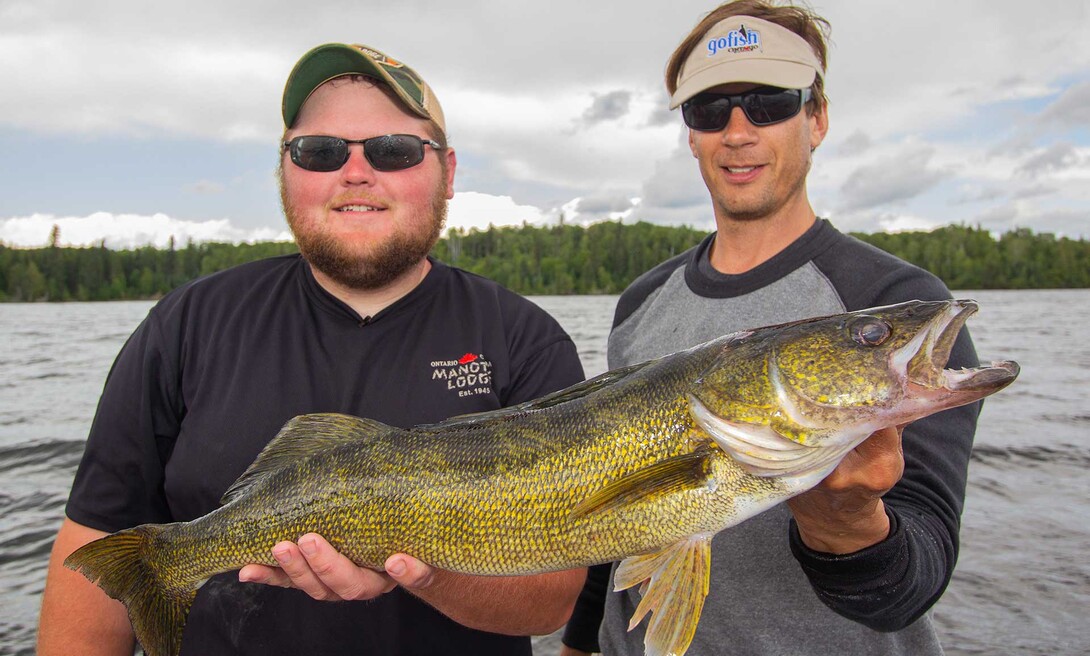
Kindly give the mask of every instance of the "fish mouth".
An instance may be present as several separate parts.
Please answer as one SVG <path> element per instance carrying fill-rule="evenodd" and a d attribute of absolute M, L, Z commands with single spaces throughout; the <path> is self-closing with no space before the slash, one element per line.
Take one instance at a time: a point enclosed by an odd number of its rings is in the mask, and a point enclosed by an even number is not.
<path fill-rule="evenodd" d="M 908 391 L 911 396 L 936 398 L 941 396 L 950 400 L 952 396 L 965 403 L 990 394 L 1013 382 L 1020 370 L 1019 365 L 1012 361 L 994 362 L 986 366 L 963 369 L 945 369 L 960 330 L 969 318 L 979 310 L 978 304 L 972 300 L 948 300 L 916 337 L 892 356 L 897 371 L 903 365 L 907 381 Z"/>

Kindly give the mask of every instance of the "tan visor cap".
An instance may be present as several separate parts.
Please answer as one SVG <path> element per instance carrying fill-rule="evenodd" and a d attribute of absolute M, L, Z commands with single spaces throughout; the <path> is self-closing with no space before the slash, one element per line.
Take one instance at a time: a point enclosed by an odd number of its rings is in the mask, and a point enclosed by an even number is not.
<path fill-rule="evenodd" d="M 679 74 L 677 90 L 671 98 L 670 108 L 674 109 L 690 98 L 706 90 L 722 84 L 745 82 L 791 89 L 802 89 L 811 86 L 818 75 L 822 75 L 821 65 L 811 46 L 801 37 L 790 30 L 768 21 L 747 16 L 733 16 L 717 23 L 702 37 L 683 64 Z"/>

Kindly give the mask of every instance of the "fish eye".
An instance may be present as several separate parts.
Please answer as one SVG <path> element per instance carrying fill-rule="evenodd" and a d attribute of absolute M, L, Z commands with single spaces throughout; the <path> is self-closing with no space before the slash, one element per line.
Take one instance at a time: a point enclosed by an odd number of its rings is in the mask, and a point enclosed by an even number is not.
<path fill-rule="evenodd" d="M 886 322 L 875 317 L 867 316 L 857 318 L 849 326 L 850 333 L 852 338 L 856 343 L 867 346 L 878 346 L 887 340 L 892 333 L 891 326 Z"/>

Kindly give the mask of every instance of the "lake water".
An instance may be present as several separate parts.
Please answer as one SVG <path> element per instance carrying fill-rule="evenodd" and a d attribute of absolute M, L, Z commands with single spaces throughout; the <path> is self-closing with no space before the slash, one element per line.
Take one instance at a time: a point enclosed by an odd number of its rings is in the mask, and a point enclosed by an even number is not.
<path fill-rule="evenodd" d="M 1090 350 L 1086 326 L 1090 324 L 1090 290 L 959 292 L 957 296 L 978 299 L 982 311 L 969 322 L 981 359 L 1014 359 L 1022 365 L 1021 377 L 1010 389 L 988 400 L 980 422 L 970 471 L 960 561 L 950 587 L 934 611 L 948 654 L 1073 654 L 1090 652 L 1090 632 L 1085 627 L 1090 608 L 1090 479 L 1085 472 L 1090 460 L 1090 410 L 1085 402 L 1090 385 Z M 152 305 L 146 301 L 87 304 L 0 304 L 0 585 L 6 591 L 0 614 L 0 656 L 32 654 L 38 608 L 49 551 L 105 376 L 120 346 Z M 616 297 L 538 297 L 534 299 L 558 318 L 575 340 L 589 376 L 605 371 L 605 346 Z M 534 640 L 538 656 L 555 656 L 559 645 L 556 635 Z"/>

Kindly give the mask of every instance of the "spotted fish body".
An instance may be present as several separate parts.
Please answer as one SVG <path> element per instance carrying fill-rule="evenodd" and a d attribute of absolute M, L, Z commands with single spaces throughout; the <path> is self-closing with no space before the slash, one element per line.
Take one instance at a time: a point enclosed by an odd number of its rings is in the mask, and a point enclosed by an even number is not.
<path fill-rule="evenodd" d="M 647 654 L 683 654 L 692 638 L 707 591 L 711 536 L 819 483 L 847 452 L 876 430 L 979 399 L 1009 384 L 1018 373 L 1014 362 L 958 372 L 942 370 L 957 332 L 976 307 L 970 300 L 910 303 L 732 334 L 682 352 L 612 372 L 527 404 L 404 430 L 370 420 L 335 414 L 302 415 L 290 421 L 225 495 L 222 507 L 189 523 L 139 526 L 87 544 L 66 560 L 126 605 L 138 638 L 151 656 L 177 655 L 188 609 L 199 585 L 210 576 L 251 563 L 275 564 L 269 551 L 274 543 L 316 531 L 358 564 L 379 568 L 390 554 L 403 551 L 439 568 L 479 575 L 531 574 L 623 560 L 614 579 L 620 589 L 642 584 L 644 595 L 632 625 L 650 613 Z"/>

